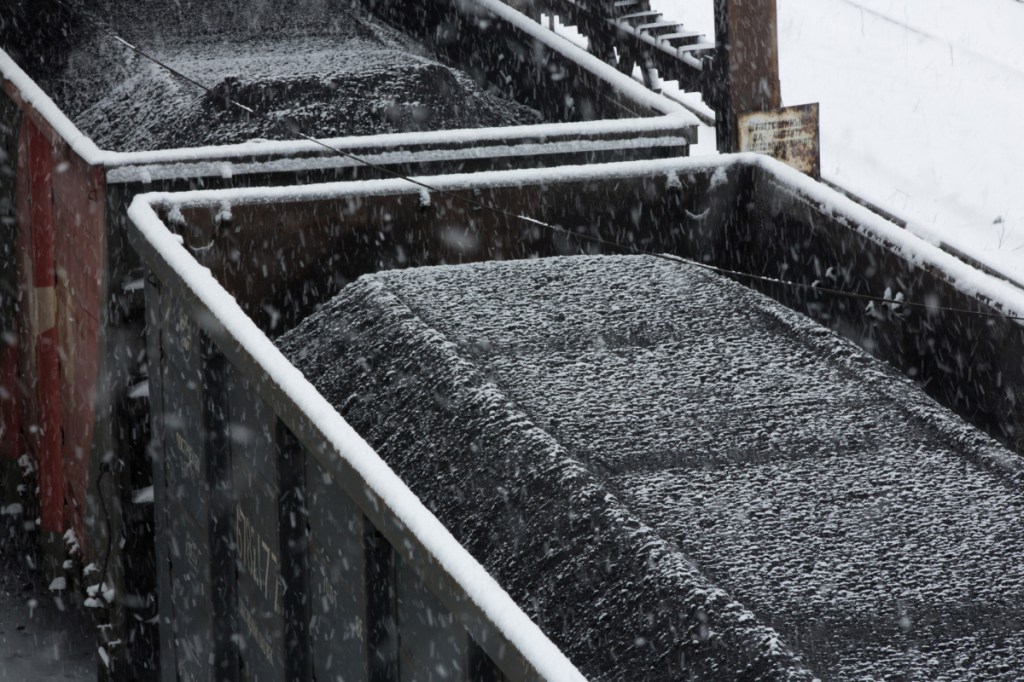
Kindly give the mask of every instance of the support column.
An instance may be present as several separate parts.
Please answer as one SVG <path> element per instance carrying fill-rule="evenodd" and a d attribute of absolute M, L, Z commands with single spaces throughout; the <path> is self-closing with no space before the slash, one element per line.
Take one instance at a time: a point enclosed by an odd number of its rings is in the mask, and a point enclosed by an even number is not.
<path fill-rule="evenodd" d="M 715 0 L 716 53 L 711 105 L 717 113 L 717 145 L 720 152 L 726 153 L 739 151 L 737 118 L 742 114 L 777 109 L 782 106 L 779 74 L 776 0 Z"/>

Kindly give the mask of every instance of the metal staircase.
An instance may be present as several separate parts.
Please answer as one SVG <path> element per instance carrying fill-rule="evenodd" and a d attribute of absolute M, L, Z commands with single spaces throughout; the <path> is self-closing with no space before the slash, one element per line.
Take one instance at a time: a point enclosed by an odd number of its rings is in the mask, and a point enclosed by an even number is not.
<path fill-rule="evenodd" d="M 636 65 L 640 65 L 645 85 L 659 92 L 661 80 L 678 80 L 682 90 L 700 92 L 708 100 L 711 80 L 708 76 L 717 46 L 700 32 L 688 29 L 678 21 L 666 19 L 663 14 L 651 8 L 648 0 L 539 0 L 534 6 L 535 17 L 542 13 L 558 17 L 563 24 L 575 28 L 588 39 L 590 51 L 627 74 L 632 74 Z"/>

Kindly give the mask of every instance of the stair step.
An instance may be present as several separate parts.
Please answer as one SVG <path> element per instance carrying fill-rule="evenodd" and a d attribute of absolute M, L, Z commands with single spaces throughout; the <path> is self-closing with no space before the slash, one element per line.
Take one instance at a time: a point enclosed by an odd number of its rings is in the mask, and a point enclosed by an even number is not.
<path fill-rule="evenodd" d="M 672 33 L 677 34 L 682 33 L 682 27 L 678 22 L 672 21 L 657 21 L 657 22 L 641 24 L 636 26 L 636 30 L 642 33 L 657 37 L 663 35 Z"/>
<path fill-rule="evenodd" d="M 662 18 L 662 14 L 657 11 L 649 10 L 627 14 L 617 17 L 618 22 L 624 22 L 635 28 L 640 24 L 655 23 Z"/>
<path fill-rule="evenodd" d="M 638 0 L 618 0 L 614 5 L 613 10 L 609 16 L 613 18 L 619 18 L 640 12 L 650 11 L 649 5 L 646 1 Z"/>
<path fill-rule="evenodd" d="M 681 56 L 686 53 L 709 51 L 714 51 L 717 47 L 715 43 L 704 41 L 687 45 L 683 45 L 673 48 L 677 56 Z"/>
<path fill-rule="evenodd" d="M 684 31 L 675 33 L 665 34 L 658 36 L 658 44 L 667 44 L 672 47 L 680 47 L 686 45 L 691 45 L 700 42 L 704 35 L 703 33 L 692 31 Z"/>

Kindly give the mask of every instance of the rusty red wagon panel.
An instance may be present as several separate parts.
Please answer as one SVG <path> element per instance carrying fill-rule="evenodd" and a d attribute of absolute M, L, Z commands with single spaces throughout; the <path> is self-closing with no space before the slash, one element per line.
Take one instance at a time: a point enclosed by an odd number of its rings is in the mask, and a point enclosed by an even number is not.
<path fill-rule="evenodd" d="M 17 342 L 5 344 L 3 385 L 15 388 L 5 406 L 4 460 L 18 460 L 23 445 L 39 467 L 39 521 L 45 544 L 56 550 L 63 546 L 65 532 L 71 530 L 80 544 L 85 541 L 84 517 L 88 479 L 87 470 L 95 420 L 95 394 L 99 376 L 99 352 L 105 219 L 102 168 L 86 163 L 39 113 L 26 106 L 18 138 L 16 210 L 16 253 L 20 256 L 11 263 L 14 277 L 24 284 L 19 315 L 15 321 Z M 8 83 L 8 95 L 17 102 L 19 93 Z"/>

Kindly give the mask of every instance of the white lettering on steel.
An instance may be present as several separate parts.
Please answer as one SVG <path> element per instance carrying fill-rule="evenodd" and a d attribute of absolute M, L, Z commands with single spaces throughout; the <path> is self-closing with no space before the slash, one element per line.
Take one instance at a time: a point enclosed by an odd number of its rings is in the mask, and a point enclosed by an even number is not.
<path fill-rule="evenodd" d="M 243 566 L 262 592 L 268 603 L 273 603 L 274 612 L 280 615 L 279 590 L 277 577 L 279 573 L 279 558 L 266 541 L 259 536 L 254 525 L 239 506 L 236 510 L 236 533 L 239 557 Z"/>
<path fill-rule="evenodd" d="M 244 603 L 240 603 L 240 610 L 242 618 L 258 648 L 263 654 L 268 661 L 274 661 L 273 648 L 268 638 L 262 629 L 251 611 Z"/>
<path fill-rule="evenodd" d="M 175 444 L 183 460 L 183 468 L 186 474 L 198 478 L 201 476 L 201 469 L 199 456 L 180 432 L 175 432 Z"/>

